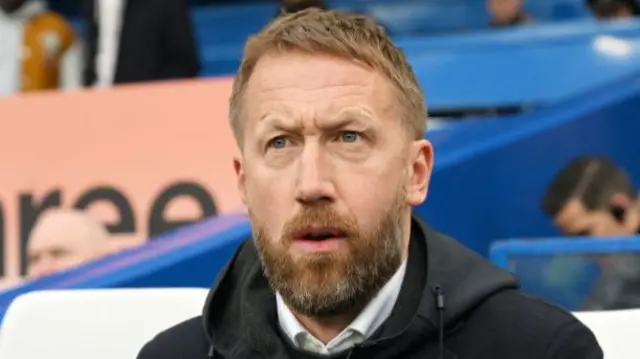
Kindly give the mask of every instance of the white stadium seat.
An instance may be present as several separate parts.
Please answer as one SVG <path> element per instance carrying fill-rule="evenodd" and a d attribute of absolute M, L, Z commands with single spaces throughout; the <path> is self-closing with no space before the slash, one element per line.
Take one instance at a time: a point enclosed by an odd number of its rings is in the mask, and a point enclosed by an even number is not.
<path fill-rule="evenodd" d="M 640 331 L 640 309 L 631 309 L 629 310 L 599 311 L 589 312 L 577 312 L 573 314 L 593 331 L 604 352 L 604 359 L 640 359 L 640 340 L 637 333 Z"/>
<path fill-rule="evenodd" d="M 146 289 L 115 289 L 36 291 L 18 297 L 10 306 L 0 327 L 0 359 L 33 359 L 37 358 L 66 359 L 134 359 L 141 347 L 157 333 L 182 321 L 200 315 L 209 289 L 199 288 L 150 288 Z M 573 314 L 593 331 L 603 349 L 606 359 L 640 359 L 640 342 L 636 334 L 640 327 L 640 309 L 629 310 L 586 312 L 577 312 Z"/>
<path fill-rule="evenodd" d="M 157 333 L 173 325 L 200 314 L 204 305 L 208 290 L 200 288 L 175 288 L 159 289 L 110 289 L 43 291 L 32 292 L 21 296 L 12 302 L 2 323 L 0 341 L 0 359 L 34 359 L 39 358 L 62 359 L 135 359 L 140 348 Z"/>

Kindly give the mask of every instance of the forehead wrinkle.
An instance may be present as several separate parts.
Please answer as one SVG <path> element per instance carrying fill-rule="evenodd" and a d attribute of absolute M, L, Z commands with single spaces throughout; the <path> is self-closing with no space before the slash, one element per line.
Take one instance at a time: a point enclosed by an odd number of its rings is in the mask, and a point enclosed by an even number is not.
<path fill-rule="evenodd" d="M 273 113 L 278 113 L 289 117 L 295 115 L 293 109 L 299 108 L 300 103 L 308 104 L 315 103 L 321 103 L 329 101 L 341 100 L 351 97 L 362 97 L 370 95 L 375 89 L 368 84 L 362 84 L 355 83 L 347 84 L 335 85 L 329 88 L 325 87 L 313 89 L 300 89 L 299 86 L 277 87 L 273 86 L 266 89 L 256 87 L 254 89 L 256 98 L 258 102 L 257 112 L 257 118 L 262 119 Z M 317 108 L 314 112 L 334 112 L 336 111 L 332 108 L 336 106 L 340 109 L 350 102 L 344 104 L 340 101 L 335 101 Z M 323 94 L 321 101 L 316 94 L 327 90 L 328 93 Z M 281 91 L 286 92 L 286 96 L 282 96 Z M 371 89 L 366 91 L 361 90 L 368 87 Z M 343 89 L 340 91 L 334 91 L 339 88 Z"/>
<path fill-rule="evenodd" d="M 378 122 L 378 117 L 373 109 L 368 106 L 362 105 L 353 105 L 337 106 L 332 103 L 327 106 L 313 109 L 311 108 L 304 114 L 295 114 L 288 106 L 278 106 L 273 109 L 261 111 L 259 122 L 267 120 L 269 124 L 275 124 L 279 125 L 291 122 L 303 122 L 307 119 L 312 119 L 316 127 L 334 127 L 343 124 L 351 123 L 356 124 L 366 124 L 366 122 Z M 322 120 L 323 123 L 317 123 Z"/>
<path fill-rule="evenodd" d="M 394 89 L 379 76 L 373 76 L 367 81 L 337 84 L 329 86 L 310 88 L 301 88 L 299 84 L 293 84 L 289 86 L 274 86 L 260 87 L 264 84 L 259 84 L 253 89 L 258 98 L 262 101 L 271 101 L 288 104 L 284 106 L 278 106 L 280 110 L 291 102 L 300 102 L 307 103 L 319 101 L 317 97 L 312 95 L 329 90 L 327 94 L 322 94 L 326 97 L 321 100 L 325 102 L 329 100 L 345 98 L 347 96 L 361 97 L 372 96 L 376 98 L 375 104 L 380 106 L 379 110 L 381 114 L 387 113 L 396 109 L 397 102 Z M 277 93 L 280 91 L 287 91 L 286 99 L 282 99 Z M 348 104 L 334 103 L 330 103 L 328 107 L 338 106 L 343 107 Z M 272 107 L 274 103 L 265 104 L 260 103 L 260 107 Z M 385 90 L 391 95 L 385 96 L 379 92 Z M 264 109 L 260 109 L 261 115 L 265 112 Z M 330 91 L 336 89 L 342 89 L 342 91 Z M 277 98 L 272 99 L 272 96 Z M 332 112 L 336 110 L 331 109 Z"/>
<path fill-rule="evenodd" d="M 292 92 L 293 95 L 303 95 L 299 97 L 305 97 L 321 92 L 330 90 L 341 89 L 345 92 L 350 92 L 361 89 L 361 88 L 370 86 L 370 84 L 358 83 L 353 83 L 349 84 L 336 84 L 327 86 L 325 85 L 321 86 L 304 88 L 297 84 L 293 84 L 285 86 L 274 86 L 276 85 L 268 86 L 261 86 L 258 90 L 261 98 L 280 91 Z M 336 93 L 330 97 L 339 97 L 344 96 L 344 93 Z M 316 100 L 313 97 L 308 100 Z"/>
<path fill-rule="evenodd" d="M 299 109 L 300 103 L 309 104 L 315 104 L 314 108 L 314 112 L 324 116 L 325 113 L 332 117 L 336 116 L 346 108 L 358 107 L 358 105 L 354 105 L 353 99 L 363 99 L 371 94 L 375 89 L 368 85 L 355 84 L 357 85 L 337 85 L 332 88 L 320 88 L 313 90 L 304 90 L 297 88 L 276 88 L 266 91 L 261 91 L 258 95 L 259 104 L 258 106 L 259 118 L 263 118 L 272 113 L 280 113 L 286 116 L 290 116 L 294 115 L 294 109 Z M 336 88 L 343 88 L 343 91 L 330 91 L 319 98 L 315 93 Z M 276 93 L 279 91 L 286 91 L 286 98 Z M 363 92 L 363 88 L 371 88 Z"/>
<path fill-rule="evenodd" d="M 349 73 L 340 71 L 335 75 L 331 75 L 311 83 L 300 79 L 304 74 L 296 76 L 291 72 L 287 72 L 287 76 L 275 71 L 274 68 L 282 67 L 278 61 L 263 61 L 258 67 L 249 81 L 248 92 L 252 92 L 257 106 L 246 106 L 252 114 L 248 114 L 248 118 L 255 118 L 257 125 L 263 119 L 273 116 L 283 123 L 288 122 L 297 125 L 306 119 L 312 119 L 316 121 L 325 117 L 338 117 L 338 113 L 345 107 L 354 104 L 353 99 L 360 97 L 369 97 L 375 100 L 371 103 L 366 103 L 367 114 L 378 122 L 385 118 L 396 121 L 403 121 L 402 109 L 398 105 L 397 92 L 386 76 L 376 71 L 365 68 L 361 68 L 351 79 Z M 301 104 L 313 104 L 311 108 L 306 109 L 305 113 L 297 113 Z M 300 74 L 300 70 L 294 72 Z"/>
<path fill-rule="evenodd" d="M 373 69 L 353 61 L 325 54 L 313 54 L 297 53 L 296 51 L 283 54 L 268 54 L 262 57 L 257 63 L 252 76 L 249 81 L 256 80 L 262 83 L 269 83 L 275 78 L 277 82 L 290 83 L 297 87 L 304 86 L 317 87 L 315 86 L 327 87 L 338 84 L 353 84 L 348 82 L 345 83 L 345 79 L 357 79 L 358 82 L 365 80 L 372 74 L 378 74 Z M 325 72 L 329 75 L 319 78 L 314 78 L 315 82 L 304 81 L 300 81 L 300 77 L 310 73 L 316 73 L 319 72 Z M 344 67 L 344 64 L 350 64 L 355 66 Z M 266 67 L 270 71 L 265 71 Z"/>

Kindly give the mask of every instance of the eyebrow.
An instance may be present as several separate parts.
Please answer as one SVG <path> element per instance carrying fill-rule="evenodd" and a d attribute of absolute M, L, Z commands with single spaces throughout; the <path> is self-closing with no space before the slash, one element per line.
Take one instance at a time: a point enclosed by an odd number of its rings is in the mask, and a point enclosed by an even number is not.
<path fill-rule="evenodd" d="M 293 122 L 284 120 L 281 116 L 271 116 L 269 113 L 261 118 L 258 124 L 258 133 L 265 133 L 275 131 L 289 132 L 293 132 L 301 128 L 301 124 L 297 121 Z"/>
<path fill-rule="evenodd" d="M 321 130 L 327 131 L 331 131 L 353 125 L 367 126 L 367 122 L 375 122 L 375 117 L 365 110 L 355 109 L 346 109 L 339 112 L 334 116 L 330 116 L 319 126 Z M 284 120 L 282 116 L 275 116 L 267 112 L 266 114 L 262 115 L 259 121 L 260 126 L 266 131 L 275 130 L 290 132 L 300 130 L 302 126 L 300 121 L 296 119 L 292 121 L 288 120 Z"/>

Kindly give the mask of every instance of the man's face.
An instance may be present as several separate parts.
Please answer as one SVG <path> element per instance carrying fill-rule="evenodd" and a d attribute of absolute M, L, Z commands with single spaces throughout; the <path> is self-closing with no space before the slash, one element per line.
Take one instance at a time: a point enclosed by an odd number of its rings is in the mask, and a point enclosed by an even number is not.
<path fill-rule="evenodd" d="M 30 0 L 0 0 L 0 7 L 4 12 L 8 13 L 12 13 L 21 7 L 25 3 Z"/>
<path fill-rule="evenodd" d="M 29 239 L 27 252 L 27 276 L 32 279 L 60 272 L 72 268 L 96 258 L 99 254 L 96 249 L 91 243 L 91 238 L 84 238 L 80 235 L 71 231 L 56 230 L 52 231 L 47 230 L 36 233 Z"/>
<path fill-rule="evenodd" d="M 588 210 L 578 199 L 574 199 L 567 202 L 553 220 L 560 231 L 567 235 L 584 236 L 599 236 L 603 237 L 612 236 L 626 236 L 635 234 L 637 230 L 637 212 L 634 207 L 626 211 L 622 219 L 616 219 L 610 210 Z"/>
<path fill-rule="evenodd" d="M 503 22 L 504 21 L 510 21 L 521 12 L 522 5 L 521 0 L 488 0 L 488 8 L 492 18 L 495 21 Z"/>
<path fill-rule="evenodd" d="M 270 284 L 296 312 L 309 316 L 325 316 L 340 313 L 368 301 L 393 274 L 406 255 L 411 206 L 421 204 L 425 198 L 433 160 L 431 146 L 426 140 L 412 141 L 402 120 L 391 84 L 385 77 L 356 63 L 334 57 L 291 52 L 263 57 L 256 66 L 245 93 L 244 114 L 243 158 L 235 163 L 239 186 L 251 220 L 255 239 Z"/>

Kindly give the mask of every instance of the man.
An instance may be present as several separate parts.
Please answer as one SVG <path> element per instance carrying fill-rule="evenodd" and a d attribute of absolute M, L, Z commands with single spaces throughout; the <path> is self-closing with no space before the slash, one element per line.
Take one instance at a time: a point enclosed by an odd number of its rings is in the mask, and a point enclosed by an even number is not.
<path fill-rule="evenodd" d="M 631 18 L 640 15 L 640 4 L 638 4 L 637 0 L 587 0 L 587 5 L 595 17 L 599 19 L 618 19 Z"/>
<path fill-rule="evenodd" d="M 87 31 L 86 35 L 88 51 L 85 60 L 84 82 L 86 86 L 110 87 L 115 84 L 160 80 L 192 78 L 197 76 L 199 71 L 199 61 L 193 31 L 186 0 L 88 0 L 84 15 Z"/>
<path fill-rule="evenodd" d="M 250 216 L 254 237 L 239 248 L 211 291 L 202 316 L 187 321 L 158 335 L 141 349 L 139 359 L 207 358 L 225 359 L 274 358 L 401 358 L 406 359 L 533 358 L 603 358 L 593 334 L 569 313 L 520 293 L 511 274 L 499 270 L 452 239 L 433 230 L 411 215 L 411 208 L 424 202 L 433 166 L 433 146 L 424 138 L 426 111 L 423 93 L 403 53 L 392 44 L 382 28 L 365 16 L 311 9 L 281 17 L 248 41 L 230 100 L 230 120 L 242 155 L 234 163 L 239 189 Z"/>
<path fill-rule="evenodd" d="M 522 0 L 486 0 L 487 8 L 491 18 L 491 26 L 498 28 L 515 26 L 530 23 L 532 19 L 524 12 Z"/>
<path fill-rule="evenodd" d="M 57 89 L 74 89 L 81 86 L 81 53 L 78 42 L 72 28 L 61 16 L 47 10 L 46 3 L 42 0 L 0 0 L 0 96 L 11 95 L 22 92 L 28 92 Z"/>
<path fill-rule="evenodd" d="M 560 231 L 570 236 L 619 237 L 635 236 L 640 232 L 640 204 L 635 186 L 625 171 L 609 159 L 604 157 L 580 157 L 570 162 L 556 175 L 543 198 L 542 207 L 553 219 Z M 599 256 L 595 258 L 601 268 L 601 275 L 588 296 L 581 305 L 581 310 L 605 310 L 635 308 L 640 308 L 640 260 L 636 254 Z"/>
<path fill-rule="evenodd" d="M 27 256 L 27 276 L 30 280 L 53 274 L 72 268 L 92 260 L 105 256 L 110 253 L 110 246 L 109 235 L 103 226 L 91 218 L 84 212 L 60 209 L 47 211 L 37 222 L 28 240 Z"/>
<path fill-rule="evenodd" d="M 578 236 L 627 236 L 637 234 L 640 230 L 640 205 L 635 187 L 625 171 L 609 159 L 602 157 L 580 157 L 567 164 L 553 179 L 543 198 L 542 205 L 545 212 L 553 218 L 556 225 L 560 231 L 567 235 Z"/>

